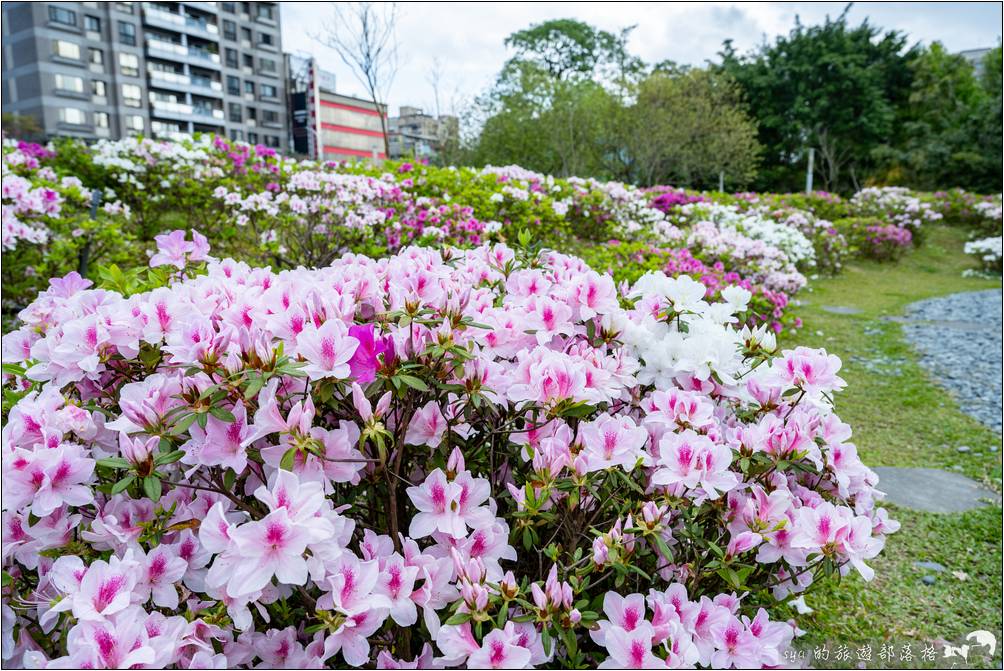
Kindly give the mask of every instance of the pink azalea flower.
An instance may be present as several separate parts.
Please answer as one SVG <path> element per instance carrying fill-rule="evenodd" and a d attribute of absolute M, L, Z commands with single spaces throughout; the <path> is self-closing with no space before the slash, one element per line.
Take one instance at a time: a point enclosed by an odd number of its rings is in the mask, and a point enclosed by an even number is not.
<path fill-rule="evenodd" d="M 595 420 L 582 424 L 580 435 L 588 465 L 586 470 L 593 471 L 619 466 L 629 473 L 640 459 L 643 465 L 649 463 L 649 456 L 642 450 L 648 439 L 648 433 L 644 428 L 638 427 L 630 417 L 622 415 L 616 418 L 604 413 Z"/>
<path fill-rule="evenodd" d="M 412 519 L 408 535 L 415 539 L 430 535 L 435 531 L 440 531 L 456 538 L 460 538 L 466 536 L 466 524 L 457 511 L 461 488 L 458 483 L 448 481 L 446 475 L 441 469 L 437 468 L 428 475 L 422 485 L 407 488 L 407 492 L 412 502 L 419 511 Z"/>
<path fill-rule="evenodd" d="M 470 655 L 467 661 L 468 668 L 485 669 L 522 669 L 530 667 L 531 652 L 514 641 L 513 631 L 494 629 L 484 637 L 481 647 Z"/>
<path fill-rule="evenodd" d="M 405 442 L 409 444 L 427 446 L 433 449 L 439 446 L 447 427 L 447 422 L 437 402 L 433 400 L 428 402 L 413 415 L 405 437 Z"/>
<path fill-rule="evenodd" d="M 608 669 L 633 669 L 666 668 L 666 663 L 652 653 L 652 642 L 654 631 L 650 623 L 642 622 L 630 632 L 620 627 L 612 627 L 606 632 L 605 641 L 605 646 L 610 657 L 600 664 L 598 668 Z"/>
<path fill-rule="evenodd" d="M 303 554 L 309 541 L 309 533 L 295 525 L 290 519 L 285 508 L 278 508 L 259 521 L 246 523 L 230 531 L 230 535 L 241 561 L 234 565 L 227 587 L 227 594 L 233 598 L 261 590 L 275 577 L 283 584 L 302 585 L 306 583 L 308 572 Z"/>
<path fill-rule="evenodd" d="M 359 344 L 357 339 L 349 335 L 345 324 L 337 319 L 328 319 L 319 328 L 311 326 L 304 329 L 297 338 L 296 352 L 308 361 L 303 370 L 313 378 L 333 377 L 340 379 L 348 379 L 351 373 L 350 361 Z"/>
<path fill-rule="evenodd" d="M 108 562 L 97 560 L 89 566 L 80 583 L 79 590 L 73 594 L 70 604 L 74 617 L 81 620 L 102 621 L 128 607 L 131 602 L 133 589 L 138 577 L 136 563 L 131 559 L 121 560 L 113 555 Z"/>
<path fill-rule="evenodd" d="M 161 544 L 146 554 L 140 553 L 137 559 L 139 566 L 139 576 L 134 589 L 140 604 L 152 596 L 153 602 L 156 606 L 173 609 L 178 606 L 179 599 L 176 584 L 188 570 L 188 562 L 175 554 L 170 546 Z"/>

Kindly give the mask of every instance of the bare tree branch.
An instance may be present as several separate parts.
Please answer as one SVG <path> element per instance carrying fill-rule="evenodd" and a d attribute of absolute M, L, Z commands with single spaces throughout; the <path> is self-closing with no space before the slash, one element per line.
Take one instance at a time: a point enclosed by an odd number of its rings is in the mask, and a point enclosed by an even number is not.
<path fill-rule="evenodd" d="M 345 2 L 334 2 L 333 7 L 333 19 L 323 25 L 323 33 L 311 35 L 313 39 L 335 51 L 365 88 L 371 100 L 379 110 L 386 157 L 390 154 L 386 102 L 389 97 L 390 88 L 398 69 L 398 56 L 396 36 L 397 3 Z"/>

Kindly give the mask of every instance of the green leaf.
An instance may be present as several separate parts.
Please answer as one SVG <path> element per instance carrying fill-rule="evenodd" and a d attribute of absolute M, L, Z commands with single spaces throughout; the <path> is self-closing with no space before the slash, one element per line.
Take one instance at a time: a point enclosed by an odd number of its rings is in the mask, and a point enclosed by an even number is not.
<path fill-rule="evenodd" d="M 249 399 L 255 397 L 263 387 L 265 383 L 264 378 L 260 376 L 250 379 L 243 393 L 245 399 Z"/>
<path fill-rule="evenodd" d="M 135 480 L 135 476 L 129 475 L 115 483 L 109 492 L 113 495 L 118 494 L 126 490 Z"/>
<path fill-rule="evenodd" d="M 456 613 L 447 620 L 445 624 L 448 625 L 459 625 L 469 621 L 471 617 L 470 613 L 462 612 L 460 613 Z"/>
<path fill-rule="evenodd" d="M 170 452 L 158 455 L 155 459 L 155 465 L 159 466 L 173 463 L 181 459 L 185 453 L 181 450 L 175 450 Z"/>
<path fill-rule="evenodd" d="M 209 412 L 217 419 L 226 423 L 233 423 L 237 420 L 230 410 L 220 406 L 212 406 Z"/>
<path fill-rule="evenodd" d="M 182 416 L 174 425 L 171 430 L 171 435 L 180 435 L 186 432 L 199 416 L 195 413 L 189 413 L 189 414 Z"/>
<path fill-rule="evenodd" d="M 129 463 L 126 459 L 119 457 L 110 457 L 97 460 L 97 465 L 99 466 L 116 469 L 126 469 L 130 467 Z"/>
<path fill-rule="evenodd" d="M 295 461 L 296 455 L 299 449 L 295 447 L 290 447 L 284 454 L 280 462 L 280 468 L 288 471 L 292 471 Z"/>
<path fill-rule="evenodd" d="M 158 501 L 162 492 L 162 484 L 160 479 L 155 476 L 148 476 L 143 478 L 143 488 L 146 496 L 154 502 Z"/>
<path fill-rule="evenodd" d="M 425 392 L 429 391 L 429 388 L 424 381 L 414 376 L 404 374 L 400 374 L 394 377 L 399 379 L 408 386 L 420 391 Z"/>

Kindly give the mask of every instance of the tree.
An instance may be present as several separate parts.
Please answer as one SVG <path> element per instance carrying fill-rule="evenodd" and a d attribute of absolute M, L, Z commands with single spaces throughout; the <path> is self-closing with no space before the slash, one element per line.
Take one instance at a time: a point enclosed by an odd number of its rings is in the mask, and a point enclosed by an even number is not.
<path fill-rule="evenodd" d="M 627 53 L 626 43 L 630 27 L 615 35 L 570 18 L 544 22 L 510 35 L 505 42 L 515 53 L 504 65 L 491 90 L 477 100 L 473 117 L 480 121 L 481 131 L 471 147 L 471 160 L 476 163 L 516 163 L 532 169 L 564 176 L 575 175 L 608 176 L 615 159 L 616 148 L 609 138 L 610 119 L 619 113 L 620 100 L 632 80 L 641 70 L 641 61 Z"/>
<path fill-rule="evenodd" d="M 397 71 L 397 45 L 395 35 L 397 12 L 396 3 L 380 3 L 378 10 L 371 2 L 340 2 L 334 3 L 334 16 L 331 22 L 324 25 L 324 35 L 313 38 L 335 51 L 366 89 L 370 99 L 379 111 L 386 156 L 390 155 L 386 108 L 390 88 Z"/>
<path fill-rule="evenodd" d="M 616 34 L 601 30 L 583 22 L 572 19 L 558 19 L 544 22 L 514 33 L 505 39 L 505 45 L 515 51 L 513 60 L 534 64 L 556 79 L 588 78 L 593 79 L 606 75 L 616 78 L 627 72 L 638 72 L 641 68 L 641 61 L 627 53 L 626 43 L 633 26 L 624 29 Z"/>
<path fill-rule="evenodd" d="M 695 69 L 663 68 L 654 72 L 640 84 L 635 104 L 630 108 L 629 128 L 625 135 L 628 151 L 634 160 L 632 180 L 644 184 L 672 183 L 677 185 L 709 187 L 717 183 L 720 173 L 731 185 L 744 186 L 755 176 L 760 152 L 756 125 L 745 109 L 740 88 L 729 76 L 709 70 Z"/>
<path fill-rule="evenodd" d="M 759 123 L 759 141 L 764 147 L 766 167 L 756 185 L 761 189 L 798 190 L 804 170 L 805 151 L 812 146 L 817 150 L 817 169 L 826 190 L 849 191 L 857 188 L 876 165 L 875 151 L 890 140 L 899 107 L 906 103 L 912 74 L 908 66 L 918 48 L 907 49 L 906 37 L 895 31 L 884 32 L 865 21 L 855 27 L 848 26 L 846 10 L 834 20 L 828 17 L 821 26 L 805 26 L 797 21 L 792 31 L 742 57 L 726 41 L 719 69 L 731 75 L 740 84 Z"/>
<path fill-rule="evenodd" d="M 989 152 L 982 143 L 983 125 L 988 119 L 980 114 L 991 94 L 981 85 L 970 62 L 961 55 L 948 53 L 940 43 L 935 42 L 929 48 L 921 50 L 910 64 L 912 79 L 907 105 L 901 107 L 896 126 L 898 130 L 888 147 L 881 148 L 877 155 L 884 160 L 885 171 L 880 176 L 881 181 L 908 184 L 916 188 L 931 189 L 988 184 L 986 177 L 992 169 L 992 157 L 1000 152 Z M 998 128 L 1000 111 L 998 106 L 997 110 Z"/>

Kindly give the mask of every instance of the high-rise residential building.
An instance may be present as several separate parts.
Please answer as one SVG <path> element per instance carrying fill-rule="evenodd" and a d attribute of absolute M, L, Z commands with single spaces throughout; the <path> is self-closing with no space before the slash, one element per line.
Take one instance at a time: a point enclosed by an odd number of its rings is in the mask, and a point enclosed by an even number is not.
<path fill-rule="evenodd" d="M 329 160 L 366 160 L 379 161 L 386 158 L 383 127 L 380 117 L 388 112 L 385 105 L 335 92 L 335 76 L 331 73 L 320 69 L 314 59 L 287 54 L 288 79 L 291 92 L 290 105 L 293 150 L 314 159 Z"/>
<path fill-rule="evenodd" d="M 74 136 L 86 139 L 115 138 L 137 134 L 165 138 L 202 131 L 283 149 L 288 148 L 288 108 L 277 2 L 3 2 L 3 112 L 35 117 L 45 137 Z"/>
<path fill-rule="evenodd" d="M 399 110 L 399 116 L 389 118 L 389 135 L 390 153 L 393 158 L 410 157 L 431 159 L 441 153 L 446 145 L 457 140 L 459 129 L 459 122 L 456 116 L 446 115 L 435 116 L 424 112 L 420 107 L 402 106 Z"/>

